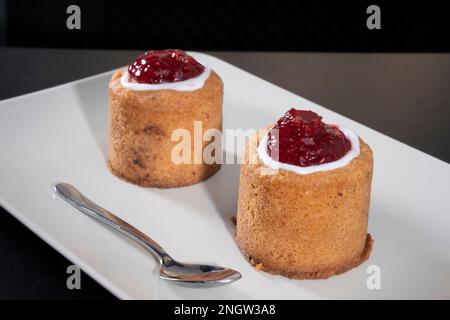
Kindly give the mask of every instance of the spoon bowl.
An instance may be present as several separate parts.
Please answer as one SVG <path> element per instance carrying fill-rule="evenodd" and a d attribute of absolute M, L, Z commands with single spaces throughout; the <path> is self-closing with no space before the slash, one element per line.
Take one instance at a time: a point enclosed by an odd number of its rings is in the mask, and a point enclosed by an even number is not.
<path fill-rule="evenodd" d="M 191 264 L 181 263 L 169 259 L 161 264 L 160 273 L 160 278 L 165 280 L 186 283 L 190 284 L 193 283 L 201 283 L 207 285 L 222 285 L 231 283 L 241 278 L 241 274 L 233 269 L 217 266 L 197 264 Z"/>

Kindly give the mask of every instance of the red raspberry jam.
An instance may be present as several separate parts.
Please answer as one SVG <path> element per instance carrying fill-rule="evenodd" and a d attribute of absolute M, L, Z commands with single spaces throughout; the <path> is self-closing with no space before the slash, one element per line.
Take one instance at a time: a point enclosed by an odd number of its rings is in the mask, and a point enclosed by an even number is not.
<path fill-rule="evenodd" d="M 169 49 L 165 50 L 154 50 L 146 52 L 145 54 L 138 57 L 129 65 L 128 70 L 129 75 L 132 80 L 139 83 L 152 84 L 171 83 L 190 79 L 198 76 L 204 71 L 205 67 L 183 51 L 178 49 Z"/>
<path fill-rule="evenodd" d="M 338 127 L 326 124 L 322 122 L 322 117 L 311 111 L 299 110 L 293 108 L 286 112 L 284 116 L 279 119 L 276 124 L 268 133 L 267 151 L 269 156 L 274 160 L 284 163 L 305 167 L 322 164 L 338 160 L 344 156 L 351 148 L 351 143 L 339 129 Z"/>

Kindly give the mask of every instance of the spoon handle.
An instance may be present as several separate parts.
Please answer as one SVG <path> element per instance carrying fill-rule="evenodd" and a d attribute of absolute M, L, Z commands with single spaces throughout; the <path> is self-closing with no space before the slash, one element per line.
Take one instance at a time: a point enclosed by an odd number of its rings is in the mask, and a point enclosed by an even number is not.
<path fill-rule="evenodd" d="M 151 252 L 157 255 L 161 262 L 170 257 L 160 245 L 149 237 L 134 227 L 107 210 L 99 206 L 87 198 L 72 185 L 65 183 L 59 183 L 54 186 L 54 191 L 58 196 L 77 209 L 82 212 L 133 240 L 135 241 Z"/>

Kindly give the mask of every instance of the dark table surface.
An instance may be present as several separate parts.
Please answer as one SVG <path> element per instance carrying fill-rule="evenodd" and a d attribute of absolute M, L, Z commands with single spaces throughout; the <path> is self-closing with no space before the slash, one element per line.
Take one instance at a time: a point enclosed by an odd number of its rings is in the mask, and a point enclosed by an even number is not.
<path fill-rule="evenodd" d="M 450 54 L 361 54 L 315 53 L 210 52 L 215 56 L 295 93 L 366 125 L 444 161 L 450 162 Z M 66 268 L 72 264 L 0 208 L 0 298 L 19 299 L 61 298 L 68 299 L 113 299 L 112 295 L 85 274 L 82 275 L 82 290 L 68 290 L 66 286 Z M 140 51 L 116 51 L 0 48 L 0 100 L 89 76 L 128 64 Z"/>

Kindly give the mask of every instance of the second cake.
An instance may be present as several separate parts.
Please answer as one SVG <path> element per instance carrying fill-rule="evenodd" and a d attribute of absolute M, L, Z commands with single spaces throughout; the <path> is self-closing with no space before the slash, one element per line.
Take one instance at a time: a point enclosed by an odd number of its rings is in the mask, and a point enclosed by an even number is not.
<path fill-rule="evenodd" d="M 220 164 L 216 163 L 207 164 L 202 159 L 195 161 L 194 156 L 194 122 L 201 127 L 201 137 L 207 129 L 222 130 L 222 115 L 223 83 L 219 76 L 208 67 L 204 66 L 181 50 L 148 51 L 131 63 L 127 71 L 116 71 L 109 84 L 109 167 L 113 174 L 127 181 L 146 187 L 178 187 L 194 184 L 208 178 L 220 168 Z M 179 128 L 190 135 L 190 161 L 180 162 L 173 158 L 173 148 L 181 142 L 172 136 Z M 201 153 L 211 141 L 205 141 L 200 137 L 199 148 Z"/>

